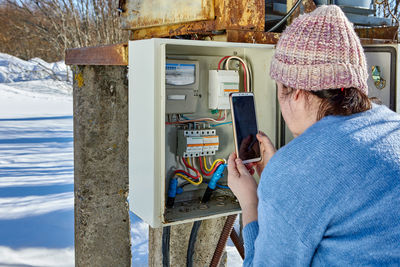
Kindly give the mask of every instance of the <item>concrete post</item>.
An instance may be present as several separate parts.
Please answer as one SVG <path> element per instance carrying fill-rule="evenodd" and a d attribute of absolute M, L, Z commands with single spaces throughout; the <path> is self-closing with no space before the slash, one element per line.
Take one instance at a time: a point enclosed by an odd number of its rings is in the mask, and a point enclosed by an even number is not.
<path fill-rule="evenodd" d="M 127 66 L 80 66 L 74 68 L 74 133 L 75 211 L 75 258 L 76 266 L 131 266 L 130 227 L 127 199 L 128 193 L 128 93 Z"/>

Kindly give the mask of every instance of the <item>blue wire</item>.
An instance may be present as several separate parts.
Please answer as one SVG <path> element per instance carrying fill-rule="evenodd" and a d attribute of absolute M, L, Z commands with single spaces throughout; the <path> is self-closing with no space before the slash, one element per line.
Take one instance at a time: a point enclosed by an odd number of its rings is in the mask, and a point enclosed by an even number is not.
<path fill-rule="evenodd" d="M 222 189 L 231 189 L 227 186 L 224 186 L 224 185 L 217 184 L 216 186 Z M 208 184 L 208 182 L 204 181 L 204 183 Z"/>
<path fill-rule="evenodd" d="M 233 122 L 223 122 L 225 123 L 212 124 L 209 126 L 214 127 L 222 125 L 230 124 Z"/>

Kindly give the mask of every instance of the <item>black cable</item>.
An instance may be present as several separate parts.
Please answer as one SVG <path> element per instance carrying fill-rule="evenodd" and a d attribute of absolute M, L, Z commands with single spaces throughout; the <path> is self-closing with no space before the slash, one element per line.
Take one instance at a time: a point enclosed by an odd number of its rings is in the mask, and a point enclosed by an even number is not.
<path fill-rule="evenodd" d="M 187 261 L 186 266 L 189 267 L 193 267 L 193 257 L 194 253 L 195 243 L 197 239 L 197 234 L 200 227 L 202 221 L 195 221 L 193 224 L 190 236 L 187 252 Z"/>
<path fill-rule="evenodd" d="M 163 228 L 162 239 L 162 254 L 163 260 L 162 258 L 163 263 L 163 267 L 169 267 L 170 265 L 170 261 L 169 257 L 170 251 L 170 226 L 167 226 Z"/>
<path fill-rule="evenodd" d="M 275 30 L 285 22 L 292 14 L 300 4 L 303 1 L 301 0 L 297 0 L 296 4 L 295 4 L 291 9 L 280 21 L 267 31 L 267 32 L 271 32 Z"/>

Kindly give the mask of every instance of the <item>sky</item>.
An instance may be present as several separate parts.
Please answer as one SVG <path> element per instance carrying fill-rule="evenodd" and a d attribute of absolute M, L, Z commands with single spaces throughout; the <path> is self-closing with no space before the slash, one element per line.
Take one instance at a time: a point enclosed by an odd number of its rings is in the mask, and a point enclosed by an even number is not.
<path fill-rule="evenodd" d="M 74 235 L 73 136 L 72 87 L 70 82 L 66 82 L 67 76 L 71 82 L 71 73 L 63 62 L 47 63 L 37 58 L 25 61 L 0 52 L 0 266 L 56 266 L 65 267 L 74 266 Z M 148 246 L 148 225 L 130 212 L 131 226 L 132 266 L 147 266 Z M 227 246 L 228 256 L 228 266 L 241 266 L 242 260 L 230 241 Z"/>

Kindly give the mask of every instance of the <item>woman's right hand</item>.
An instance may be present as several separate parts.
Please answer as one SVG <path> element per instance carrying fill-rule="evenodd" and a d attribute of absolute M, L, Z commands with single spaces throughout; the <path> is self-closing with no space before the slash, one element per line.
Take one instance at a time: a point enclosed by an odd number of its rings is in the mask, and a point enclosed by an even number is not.
<path fill-rule="evenodd" d="M 257 173 L 261 178 L 261 174 L 268 162 L 276 152 L 276 149 L 269 138 L 264 132 L 260 131 L 259 132 L 256 137 L 260 143 L 260 147 L 262 160 L 256 163 L 255 166 Z"/>

